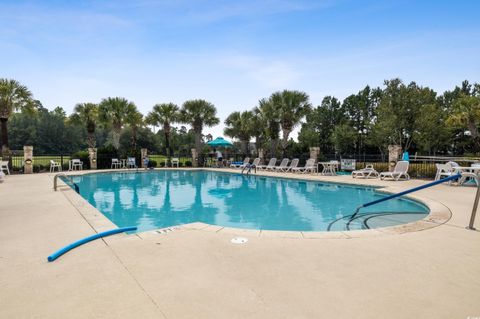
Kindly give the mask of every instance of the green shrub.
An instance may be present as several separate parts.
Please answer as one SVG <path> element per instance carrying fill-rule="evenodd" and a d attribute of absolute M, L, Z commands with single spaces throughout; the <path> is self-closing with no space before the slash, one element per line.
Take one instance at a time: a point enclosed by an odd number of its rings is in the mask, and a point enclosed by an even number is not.
<path fill-rule="evenodd" d="M 186 160 L 188 161 L 185 161 L 185 166 L 187 167 L 191 167 L 192 166 L 192 162 L 190 160 Z"/>

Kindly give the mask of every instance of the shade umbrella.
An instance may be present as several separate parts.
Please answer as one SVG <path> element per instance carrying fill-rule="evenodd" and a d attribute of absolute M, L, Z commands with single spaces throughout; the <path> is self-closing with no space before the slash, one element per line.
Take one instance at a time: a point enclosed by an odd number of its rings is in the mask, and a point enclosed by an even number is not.
<path fill-rule="evenodd" d="M 209 142 L 207 142 L 207 144 L 215 149 L 217 147 L 226 147 L 224 148 L 232 147 L 233 145 L 232 143 L 226 140 L 222 137 L 217 137 L 216 139 Z M 223 166 L 223 163 L 222 164 Z"/>
<path fill-rule="evenodd" d="M 226 140 L 222 137 L 217 137 L 216 139 L 206 143 L 209 144 L 207 145 L 214 147 L 232 147 L 233 145 L 232 143 Z"/>

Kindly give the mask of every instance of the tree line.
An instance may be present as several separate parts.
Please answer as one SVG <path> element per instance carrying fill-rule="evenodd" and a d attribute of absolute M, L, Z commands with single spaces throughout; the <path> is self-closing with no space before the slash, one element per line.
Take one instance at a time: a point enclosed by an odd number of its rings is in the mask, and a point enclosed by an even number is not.
<path fill-rule="evenodd" d="M 414 82 L 406 84 L 399 79 L 385 80 L 383 87 L 372 88 L 367 86 L 358 92 L 347 97 L 342 101 L 332 96 L 325 96 L 320 105 L 313 107 L 306 92 L 287 90 L 276 92 L 270 96 L 259 100 L 258 105 L 250 110 L 233 112 L 225 120 L 225 135 L 234 139 L 239 152 L 246 154 L 263 149 L 271 156 L 288 156 L 308 152 L 309 147 L 318 146 L 323 154 L 335 154 L 339 156 L 353 156 L 365 154 L 384 154 L 390 144 L 400 145 L 404 150 L 427 155 L 462 155 L 477 154 L 480 150 L 479 126 L 480 122 L 480 84 L 465 81 L 455 88 L 440 95 L 430 88 L 420 86 Z M 34 98 L 29 89 L 17 81 L 10 79 L 0 79 L 0 114 L 2 153 L 8 153 L 10 148 L 19 150 L 25 145 L 34 145 L 37 154 L 70 153 L 90 147 L 96 147 L 120 154 L 133 154 L 141 147 L 170 155 L 177 151 L 189 152 L 192 147 L 203 151 L 205 140 L 212 137 L 203 135 L 204 128 L 217 125 L 220 121 L 216 114 L 216 107 L 210 102 L 199 99 L 186 101 L 180 106 L 173 103 L 157 103 L 147 115 L 141 114 L 133 102 L 121 97 L 108 97 L 97 103 L 80 103 L 75 106 L 73 113 L 69 115 L 60 107 L 50 111 Z M 299 127 L 298 143 L 291 138 L 292 131 Z M 155 134 L 151 127 L 159 127 Z"/>

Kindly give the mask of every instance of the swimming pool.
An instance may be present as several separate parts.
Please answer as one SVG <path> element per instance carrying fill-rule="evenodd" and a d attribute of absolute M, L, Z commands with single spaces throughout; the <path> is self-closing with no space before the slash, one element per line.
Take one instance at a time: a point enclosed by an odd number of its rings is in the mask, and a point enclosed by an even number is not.
<path fill-rule="evenodd" d="M 145 172 L 121 172 L 88 174 L 72 177 L 79 187 L 81 196 L 119 227 L 137 226 L 139 232 L 195 222 L 200 222 L 222 226 L 248 229 L 302 231 L 318 231 L 375 228 L 402 224 L 424 218 L 429 212 L 427 207 L 412 200 L 400 198 L 362 209 L 362 214 L 347 226 L 349 217 L 358 205 L 386 196 L 373 188 L 293 179 L 256 176 L 246 176 L 235 173 L 228 173 L 197 170 L 158 170 Z"/>

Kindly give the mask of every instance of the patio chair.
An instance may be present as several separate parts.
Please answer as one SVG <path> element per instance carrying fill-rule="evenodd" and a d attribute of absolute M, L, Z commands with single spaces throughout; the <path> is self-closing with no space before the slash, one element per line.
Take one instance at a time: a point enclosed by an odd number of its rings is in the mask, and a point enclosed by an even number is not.
<path fill-rule="evenodd" d="M 2 183 L 3 182 L 5 178 L 5 173 L 4 175 L 3 171 L 0 170 L 0 183 Z"/>
<path fill-rule="evenodd" d="M 298 158 L 294 158 L 294 160 L 293 158 L 290 164 L 287 168 L 280 170 L 283 172 L 290 172 L 293 170 L 291 169 L 297 168 L 299 161 L 299 159 Z"/>
<path fill-rule="evenodd" d="M 451 162 L 449 162 L 445 164 L 438 164 L 440 163 L 435 164 L 437 169 L 435 180 L 439 180 L 443 178 L 441 177 L 448 177 L 453 175 L 455 171 L 454 167 L 452 166 Z"/>
<path fill-rule="evenodd" d="M 278 171 L 282 171 L 288 167 L 288 163 L 291 161 L 287 158 L 284 158 L 279 165 L 274 167 L 273 170 Z"/>
<path fill-rule="evenodd" d="M 273 169 L 275 166 L 277 159 L 275 158 L 271 158 L 268 163 L 267 165 L 257 165 L 257 169 L 264 170 L 273 170 Z"/>
<path fill-rule="evenodd" d="M 175 158 L 172 158 L 171 162 L 171 166 L 174 167 L 175 165 L 178 169 L 179 165 L 179 158 L 173 157 Z"/>
<path fill-rule="evenodd" d="M 337 160 L 330 160 L 331 167 L 333 172 L 331 173 L 336 173 L 338 170 L 338 166 L 339 168 L 340 162 Z"/>
<path fill-rule="evenodd" d="M 56 162 L 52 160 L 50 160 L 50 173 L 54 172 L 56 167 L 59 173 L 60 172 L 62 171 L 62 166 L 60 162 Z"/>
<path fill-rule="evenodd" d="M 83 168 L 83 162 L 79 159 L 72 159 L 70 163 L 71 163 L 70 171 L 71 170 L 75 170 L 77 169 L 82 170 Z"/>
<path fill-rule="evenodd" d="M 243 162 L 239 163 L 241 162 L 234 162 L 230 164 L 230 167 L 233 168 L 244 168 L 248 163 L 249 165 L 250 159 L 249 157 L 246 157 Z"/>
<path fill-rule="evenodd" d="M 373 178 L 377 178 L 379 177 L 379 173 L 375 170 L 372 164 L 368 164 L 365 168 L 358 170 L 353 171 L 351 175 L 353 179 L 354 178 L 362 178 L 367 179 L 373 177 Z"/>
<path fill-rule="evenodd" d="M 9 161 L 0 161 L 0 172 L 6 171 L 8 176 L 9 174 L 10 176 L 9 166 L 8 168 Z"/>
<path fill-rule="evenodd" d="M 409 173 L 408 175 L 409 162 L 407 161 L 399 161 L 392 172 L 383 172 L 379 175 L 381 180 L 383 180 L 387 178 L 390 179 L 397 181 L 404 176 L 405 180 L 409 180 L 410 178 Z"/>
<path fill-rule="evenodd" d="M 290 170 L 294 173 L 296 172 L 305 173 L 310 172 L 315 173 L 316 171 L 315 159 L 310 158 L 310 159 L 307 160 L 304 167 L 295 167 Z"/>
<path fill-rule="evenodd" d="M 137 168 L 136 161 L 135 157 L 128 157 L 127 160 L 127 168 Z"/>
<path fill-rule="evenodd" d="M 118 169 L 122 167 L 122 165 L 121 161 L 117 158 L 112 158 L 111 167 L 113 169 Z"/>

